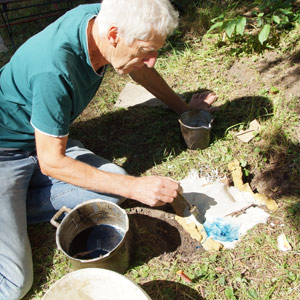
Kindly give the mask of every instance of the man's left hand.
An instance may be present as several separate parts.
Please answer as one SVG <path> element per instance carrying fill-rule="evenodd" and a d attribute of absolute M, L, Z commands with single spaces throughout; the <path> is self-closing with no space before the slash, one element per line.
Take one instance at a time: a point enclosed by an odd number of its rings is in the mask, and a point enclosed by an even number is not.
<path fill-rule="evenodd" d="M 218 97 L 217 96 L 215 93 L 208 91 L 201 93 L 197 93 L 193 95 L 191 100 L 189 104 L 189 107 L 192 109 L 202 110 L 210 112 L 217 110 L 217 107 L 213 107 L 211 106 Z"/>

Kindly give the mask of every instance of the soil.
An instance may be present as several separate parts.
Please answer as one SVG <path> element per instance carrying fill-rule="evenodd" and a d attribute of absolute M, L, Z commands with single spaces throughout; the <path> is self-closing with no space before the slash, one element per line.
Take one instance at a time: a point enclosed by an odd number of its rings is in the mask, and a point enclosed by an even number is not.
<path fill-rule="evenodd" d="M 262 89 L 269 91 L 273 87 L 277 88 L 287 99 L 294 97 L 299 97 L 300 93 L 300 87 L 299 83 L 300 75 L 300 52 L 289 55 L 283 55 L 276 52 L 267 52 L 255 61 L 251 58 L 242 58 L 234 63 L 228 71 L 227 75 L 229 79 L 233 79 L 235 83 L 235 88 L 232 97 L 236 96 L 241 97 L 255 94 Z"/>
<path fill-rule="evenodd" d="M 132 234 L 135 261 L 139 262 L 140 261 L 147 262 L 152 259 L 155 258 L 161 259 L 166 262 L 170 262 L 179 259 L 183 262 L 187 262 L 192 261 L 196 258 L 199 251 L 204 251 L 199 241 L 194 239 L 177 223 L 173 209 L 170 205 L 152 208 L 141 204 L 135 201 L 128 200 L 121 206 L 126 209 L 130 222 L 130 230 Z"/>
<path fill-rule="evenodd" d="M 153 258 L 169 262 L 179 259 L 184 262 L 192 262 L 203 249 L 198 241 L 194 240 L 177 222 L 174 217 L 174 213 L 171 207 L 167 205 L 159 208 L 151 208 L 144 206 L 139 203 L 128 200 L 124 205 L 128 213 L 131 225 L 131 229 L 133 234 L 137 261 L 148 261 Z M 254 62 L 252 58 L 242 58 L 234 63 L 227 72 L 227 79 L 235 82 L 235 88 L 229 96 L 231 99 L 257 95 L 257 92 L 263 89 L 269 92 L 275 87 L 275 93 L 278 89 L 286 101 L 294 97 L 298 97 L 299 104 L 296 110 L 300 111 L 300 64 L 300 53 L 289 55 L 281 55 L 275 52 L 266 52 L 263 56 L 259 58 Z M 251 183 L 251 188 L 272 198 L 277 198 L 290 188 L 286 179 L 286 174 L 282 168 L 282 157 L 280 154 L 272 156 L 270 163 L 264 170 L 255 173 Z M 300 143 L 300 128 L 298 133 L 297 129 L 294 136 Z M 276 171 L 273 166 L 281 166 L 281 172 Z M 274 187 L 280 187 L 280 189 L 274 189 Z"/>

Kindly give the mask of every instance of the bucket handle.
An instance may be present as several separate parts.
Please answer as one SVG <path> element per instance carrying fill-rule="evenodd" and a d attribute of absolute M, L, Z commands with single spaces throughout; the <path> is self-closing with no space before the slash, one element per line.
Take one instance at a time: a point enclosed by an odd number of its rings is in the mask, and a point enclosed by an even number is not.
<path fill-rule="evenodd" d="M 65 207 L 67 206 L 63 206 L 60 208 L 61 209 L 57 211 L 50 221 L 50 222 L 54 227 L 58 228 L 59 224 L 56 220 L 60 217 L 63 212 L 69 213 L 71 210 L 72 209 Z"/>

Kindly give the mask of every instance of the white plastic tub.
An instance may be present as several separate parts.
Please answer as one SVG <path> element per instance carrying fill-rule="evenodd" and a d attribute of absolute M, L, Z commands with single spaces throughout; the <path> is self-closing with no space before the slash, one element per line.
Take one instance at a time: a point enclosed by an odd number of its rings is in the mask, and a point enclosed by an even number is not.
<path fill-rule="evenodd" d="M 59 280 L 49 289 L 42 299 L 43 300 L 131 300 L 135 299 L 140 300 L 151 300 L 151 298 L 136 284 L 124 276 L 116 272 L 109 270 L 98 268 L 84 268 L 70 273 Z"/>

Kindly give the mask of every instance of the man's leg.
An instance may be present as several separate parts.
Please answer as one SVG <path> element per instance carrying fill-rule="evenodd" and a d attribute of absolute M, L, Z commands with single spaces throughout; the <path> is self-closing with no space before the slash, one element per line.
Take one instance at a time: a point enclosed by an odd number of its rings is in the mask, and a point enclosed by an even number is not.
<path fill-rule="evenodd" d="M 0 247 L 0 300 L 11 300 L 20 299 L 28 292 L 31 287 L 33 279 L 33 272 L 31 250 L 27 232 L 26 207 L 26 196 L 30 178 L 36 162 L 25 153 L 16 153 L 9 155 L 4 152 L 0 154 Z"/>
<path fill-rule="evenodd" d="M 27 200 L 27 205 L 28 223 L 37 223 L 49 221 L 53 216 L 57 210 L 64 206 L 72 209 L 77 205 L 85 201 L 98 198 L 110 201 L 119 204 L 126 199 L 114 195 L 102 194 L 80 188 L 70 184 L 65 183 L 44 175 L 43 175 L 38 168 L 33 176 L 29 188 Z M 126 174 L 125 170 L 118 166 L 84 148 L 83 144 L 81 142 L 73 140 L 69 140 L 67 147 L 66 155 L 74 159 L 79 160 L 95 167 L 101 170 L 115 173 Z"/>

